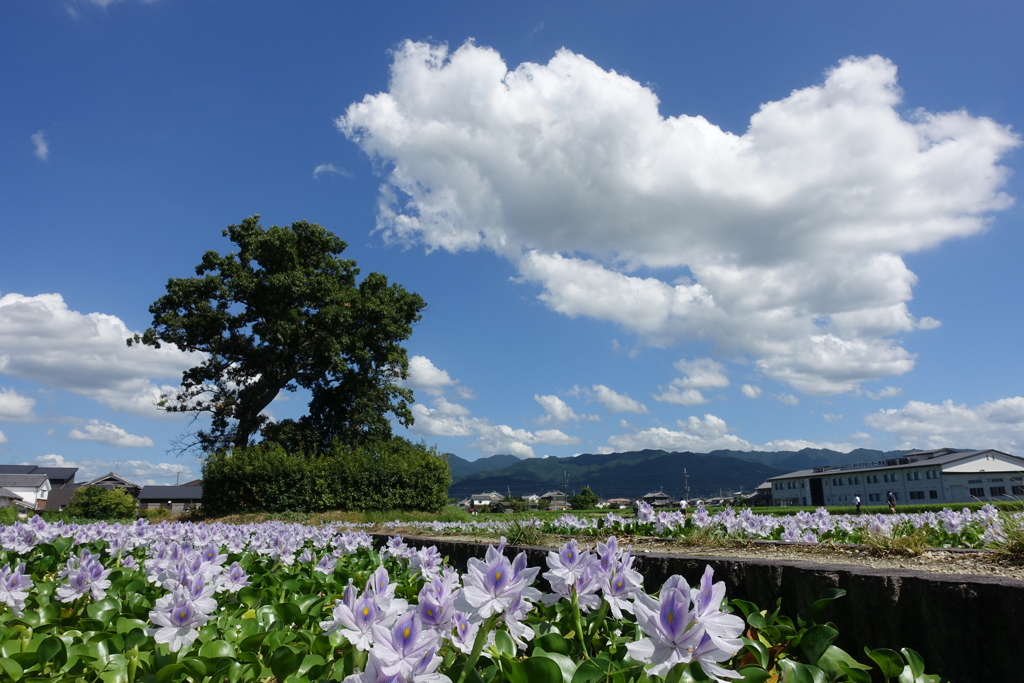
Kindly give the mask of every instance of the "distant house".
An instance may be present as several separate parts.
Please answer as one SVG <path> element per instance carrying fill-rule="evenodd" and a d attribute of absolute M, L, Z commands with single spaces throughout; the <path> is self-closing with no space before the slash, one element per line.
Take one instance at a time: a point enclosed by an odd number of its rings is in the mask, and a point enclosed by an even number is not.
<path fill-rule="evenodd" d="M 19 496 L 25 507 L 36 510 L 44 510 L 47 506 L 47 500 L 52 487 L 50 482 L 45 474 L 0 474 L 0 488 L 6 489 L 10 492 Z"/>
<path fill-rule="evenodd" d="M 144 510 L 166 508 L 175 513 L 198 508 L 202 502 L 202 486 L 180 486 L 144 486 L 138 497 L 140 509 Z"/>
<path fill-rule="evenodd" d="M 50 482 L 51 488 L 59 488 L 74 484 L 75 476 L 79 468 L 55 467 L 42 467 L 34 465 L 6 465 L 0 465 L 0 475 L 9 474 L 26 474 L 45 475 Z"/>
<path fill-rule="evenodd" d="M 772 506 L 772 492 L 773 490 L 771 482 L 767 481 L 757 486 L 753 494 L 748 495 L 744 498 L 743 505 L 750 507 L 768 507 Z"/>
<path fill-rule="evenodd" d="M 564 492 L 557 490 L 553 490 L 540 495 L 540 506 L 548 510 L 565 510 L 567 507 L 567 498 Z"/>
<path fill-rule="evenodd" d="M 670 496 L 660 491 L 649 493 L 643 496 L 642 500 L 653 507 L 669 507 L 672 503 Z"/>
<path fill-rule="evenodd" d="M 55 510 L 63 510 L 72 502 L 75 491 L 80 488 L 90 486 L 95 486 L 112 490 L 125 490 L 128 494 L 137 499 L 142 489 L 142 486 L 115 473 L 111 472 L 87 482 L 78 484 L 72 483 L 51 491 L 48 501 L 48 509 Z"/>
<path fill-rule="evenodd" d="M 613 498 L 607 500 L 607 508 L 612 509 L 628 509 L 632 506 L 633 500 L 626 498 Z"/>
<path fill-rule="evenodd" d="M 495 491 L 471 495 L 469 499 L 470 507 L 488 509 L 493 505 L 500 503 L 504 496 L 496 491 Z"/>
<path fill-rule="evenodd" d="M 541 503 L 541 499 L 539 495 L 534 494 L 522 495 L 521 498 L 528 506 L 531 511 L 534 511 L 539 509 Z"/>

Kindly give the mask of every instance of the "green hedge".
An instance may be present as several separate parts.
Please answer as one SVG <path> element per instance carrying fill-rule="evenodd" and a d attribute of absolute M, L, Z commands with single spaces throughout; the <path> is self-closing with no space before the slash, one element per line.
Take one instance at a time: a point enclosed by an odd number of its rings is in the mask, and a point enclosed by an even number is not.
<path fill-rule="evenodd" d="M 216 453 L 209 457 L 203 467 L 203 509 L 206 515 L 219 515 L 256 512 L 310 512 L 339 509 L 348 511 L 415 510 L 437 511 L 445 506 L 451 478 L 447 460 L 434 449 L 398 437 L 353 448 L 340 445 L 327 454 L 313 457 L 289 453 L 277 443 L 268 443 Z"/>

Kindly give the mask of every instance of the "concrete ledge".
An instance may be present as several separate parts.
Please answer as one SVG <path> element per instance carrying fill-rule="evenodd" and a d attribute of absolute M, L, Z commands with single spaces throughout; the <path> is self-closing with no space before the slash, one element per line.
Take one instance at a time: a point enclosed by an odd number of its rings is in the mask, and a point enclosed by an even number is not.
<path fill-rule="evenodd" d="M 836 645 L 864 661 L 864 647 L 913 648 L 925 658 L 928 673 L 940 674 L 957 683 L 1000 681 L 1024 681 L 1024 667 L 1019 656 L 1024 630 L 1024 581 L 994 577 L 880 569 L 847 564 L 821 564 L 789 560 L 766 560 L 635 552 L 634 566 L 643 574 L 647 591 L 656 591 L 670 575 L 680 574 L 692 585 L 698 582 L 707 564 L 713 568 L 716 580 L 725 581 L 728 597 L 748 600 L 771 610 L 781 597 L 783 613 L 795 619 L 798 610 L 814 602 L 826 588 L 843 588 L 847 595 L 833 603 L 827 616 L 841 632 Z M 455 566 L 463 568 L 470 557 L 483 557 L 488 544 L 440 539 L 402 537 L 413 547 L 435 546 Z M 525 550 L 531 566 L 546 567 L 547 547 L 509 547 L 505 554 L 511 556 Z M 382 543 L 387 535 L 374 535 Z"/>

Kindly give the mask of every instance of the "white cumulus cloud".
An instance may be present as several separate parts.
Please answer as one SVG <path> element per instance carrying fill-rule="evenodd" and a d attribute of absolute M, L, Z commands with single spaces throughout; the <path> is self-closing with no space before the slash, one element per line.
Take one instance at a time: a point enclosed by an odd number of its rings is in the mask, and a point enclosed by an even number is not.
<path fill-rule="evenodd" d="M 12 389 L 0 389 L 0 421 L 9 421 L 13 422 L 28 421 L 35 418 L 33 411 L 36 399 L 18 394 L 16 390 Z"/>
<path fill-rule="evenodd" d="M 321 174 L 325 173 L 337 175 L 348 178 L 352 178 L 353 177 L 352 173 L 343 168 L 340 168 L 331 163 L 317 165 L 313 172 L 313 177 L 314 179 L 318 178 Z"/>
<path fill-rule="evenodd" d="M 603 404 L 608 412 L 615 413 L 627 413 L 645 414 L 649 412 L 647 407 L 643 403 L 631 398 L 625 394 L 621 394 L 604 385 L 597 384 L 592 386 L 591 390 L 593 394 L 594 399 Z"/>
<path fill-rule="evenodd" d="M 1007 126 L 964 112 L 901 114 L 895 65 L 880 56 L 844 59 L 816 83 L 760 107 L 741 136 L 725 131 L 698 114 L 663 115 L 652 89 L 568 50 L 560 49 L 547 64 L 524 63 L 510 70 L 496 50 L 467 43 L 451 53 L 446 46 L 409 41 L 396 49 L 387 91 L 365 96 L 337 119 L 337 128 L 386 169 L 376 226 L 385 239 L 452 251 L 490 249 L 515 263 L 524 279 L 541 286 L 540 299 L 557 312 L 615 322 L 655 346 L 690 340 L 712 342 L 719 352 L 752 358 L 760 373 L 810 395 L 855 391 L 862 382 L 909 372 L 915 359 L 893 336 L 936 327 L 938 320 L 915 317 L 908 307 L 917 278 L 902 256 L 983 230 L 991 213 L 1012 204 L 1003 189 L 1009 171 L 998 163 L 1020 140 Z"/>
<path fill-rule="evenodd" d="M 667 389 L 663 389 L 661 394 L 653 396 L 657 401 L 675 403 L 690 406 L 704 403 L 708 401 L 698 389 L 721 388 L 729 386 L 729 381 L 725 371 L 725 366 L 721 363 L 709 358 L 700 358 L 690 361 L 682 359 L 674 364 L 675 368 L 682 373 L 683 377 L 673 379 L 671 383 Z"/>
<path fill-rule="evenodd" d="M 663 427 L 656 427 L 628 434 L 615 435 L 608 438 L 608 442 L 618 451 L 633 451 L 647 449 L 657 449 L 672 451 L 706 452 L 723 449 L 748 451 L 755 449 L 749 442 L 733 434 L 728 433 L 728 427 L 725 421 L 712 414 L 706 414 L 703 419 L 693 416 L 677 422 L 678 430 L 673 430 Z"/>
<path fill-rule="evenodd" d="M 154 447 L 154 441 L 148 437 L 133 435 L 113 424 L 95 420 L 91 420 L 80 429 L 76 427 L 69 432 L 68 437 L 74 440 L 85 441 L 94 441 L 109 446 L 121 448 L 136 447 Z"/>
<path fill-rule="evenodd" d="M 535 394 L 534 398 L 541 406 L 545 410 L 545 415 L 539 418 L 538 422 L 543 423 L 551 422 L 556 423 L 588 421 L 600 421 L 600 416 L 589 414 L 578 414 L 563 400 L 555 395 L 541 395 Z"/>
<path fill-rule="evenodd" d="M 49 151 L 48 144 L 45 138 L 43 131 L 39 130 L 30 137 L 34 147 L 34 155 L 41 160 L 44 161 L 48 160 Z"/>
<path fill-rule="evenodd" d="M 747 397 L 753 399 L 757 399 L 762 395 L 763 391 L 761 387 L 754 385 L 748 384 L 744 384 L 741 388 L 741 392 Z"/>
<path fill-rule="evenodd" d="M 903 408 L 883 410 L 867 415 L 864 421 L 870 427 L 892 434 L 901 439 L 906 447 L 925 449 L 948 447 L 985 449 L 992 448 L 1016 454 L 1024 450 L 1024 397 L 1017 396 L 984 403 L 971 407 L 948 400 L 938 404 L 910 400 Z"/>
<path fill-rule="evenodd" d="M 1 430 L 0 432 L 0 444 L 8 443 L 8 439 L 7 438 Z"/>
<path fill-rule="evenodd" d="M 459 380 L 451 377 L 448 372 L 435 366 L 430 359 L 424 356 L 414 355 L 409 362 L 408 380 L 399 381 L 399 383 L 415 390 L 421 390 L 433 396 L 440 396 L 449 388 L 459 389 Z"/>
<path fill-rule="evenodd" d="M 125 340 L 133 334 L 118 317 L 97 313 L 85 314 L 69 309 L 60 294 L 43 294 L 31 296 L 10 293 L 0 297 L 0 374 L 36 382 L 48 387 L 69 391 L 98 401 L 111 409 L 153 417 L 165 414 L 153 405 L 161 395 L 175 390 L 183 371 L 200 363 L 204 355 L 197 353 L 187 355 L 169 344 L 157 349 L 146 346 L 127 347 Z M 152 379 L 173 378 L 174 385 L 155 385 Z"/>

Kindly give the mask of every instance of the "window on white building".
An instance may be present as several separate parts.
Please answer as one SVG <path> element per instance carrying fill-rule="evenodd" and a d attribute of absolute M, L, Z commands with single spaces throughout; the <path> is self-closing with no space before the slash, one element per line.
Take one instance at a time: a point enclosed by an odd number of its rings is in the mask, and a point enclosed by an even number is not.
<path fill-rule="evenodd" d="M 909 491 L 909 498 L 912 500 L 923 500 L 925 496 L 924 495 L 924 491 Z"/>
<path fill-rule="evenodd" d="M 972 497 L 976 497 L 980 498 L 985 496 L 984 488 L 970 488 L 969 493 Z"/>
<path fill-rule="evenodd" d="M 995 486 L 990 488 L 990 496 L 1002 496 L 1006 495 L 1006 490 L 1004 486 Z"/>

